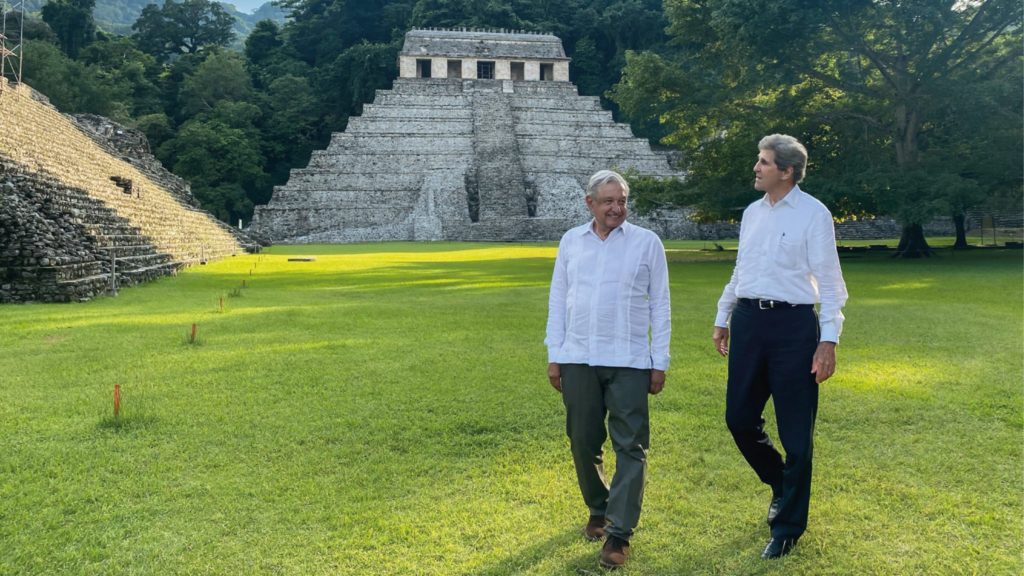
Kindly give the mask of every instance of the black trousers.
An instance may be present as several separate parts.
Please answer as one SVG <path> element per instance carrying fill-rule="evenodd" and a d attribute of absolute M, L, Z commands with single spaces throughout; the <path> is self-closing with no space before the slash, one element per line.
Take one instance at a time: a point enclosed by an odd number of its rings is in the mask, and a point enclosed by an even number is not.
<path fill-rule="evenodd" d="M 740 451 L 761 480 L 782 497 L 781 508 L 771 527 L 772 536 L 779 538 L 798 538 L 807 528 L 812 473 L 813 433 L 817 410 L 819 390 L 810 369 L 819 336 L 818 317 L 811 306 L 785 307 L 763 310 L 757 304 L 740 301 L 731 316 L 726 407 L 726 422 Z M 770 396 L 774 403 L 779 439 L 786 454 L 785 463 L 764 430 L 763 410 Z"/>

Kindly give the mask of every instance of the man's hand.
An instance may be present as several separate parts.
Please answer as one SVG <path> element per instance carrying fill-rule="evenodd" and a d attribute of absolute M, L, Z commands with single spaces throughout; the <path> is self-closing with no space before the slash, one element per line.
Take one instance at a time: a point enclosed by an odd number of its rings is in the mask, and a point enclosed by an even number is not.
<path fill-rule="evenodd" d="M 823 382 L 833 375 L 836 367 L 835 342 L 822 341 L 818 345 L 812 360 L 811 373 L 815 374 L 815 381 L 819 384 Z"/>
<path fill-rule="evenodd" d="M 549 381 L 552 387 L 559 392 L 561 392 L 562 388 L 560 370 L 560 365 L 557 363 L 548 363 L 548 375 Z"/>
<path fill-rule="evenodd" d="M 666 375 L 665 371 L 655 369 L 651 369 L 650 379 L 649 394 L 655 395 L 661 392 L 664 387 L 666 379 Z"/>
<path fill-rule="evenodd" d="M 716 326 L 712 337 L 717 351 L 723 357 L 728 355 L 729 347 L 729 329 Z"/>

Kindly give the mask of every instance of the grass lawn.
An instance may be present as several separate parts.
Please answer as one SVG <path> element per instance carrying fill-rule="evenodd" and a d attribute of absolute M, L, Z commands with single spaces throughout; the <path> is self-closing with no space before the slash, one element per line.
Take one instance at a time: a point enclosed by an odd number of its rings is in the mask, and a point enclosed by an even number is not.
<path fill-rule="evenodd" d="M 0 305 L 0 574 L 363 574 L 596 575 L 599 544 L 585 543 L 577 532 L 586 515 L 573 476 L 560 398 L 546 383 L 543 335 L 554 245 L 400 244 L 277 247 L 262 255 L 231 258 L 81 305 Z M 645 508 L 627 575 L 739 574 L 1020 574 L 1024 569 L 1024 421 L 1021 251 L 947 252 L 925 261 L 894 261 L 879 253 L 853 253 L 842 259 L 850 295 L 837 376 L 823 385 L 816 436 L 815 481 L 809 530 L 792 556 L 768 563 L 757 558 L 769 534 L 763 520 L 769 495 L 737 452 L 723 422 L 725 365 L 709 341 L 716 300 L 731 271 L 733 252 L 692 252 L 693 243 L 669 243 L 674 320 L 673 359 L 666 391 L 652 400 L 652 445 Z M 122 417 L 112 419 L 113 385 L 122 386 Z M 294 255 L 316 256 L 313 262 L 289 262 Z M 188 342 L 191 323 L 197 323 L 197 342 Z"/>

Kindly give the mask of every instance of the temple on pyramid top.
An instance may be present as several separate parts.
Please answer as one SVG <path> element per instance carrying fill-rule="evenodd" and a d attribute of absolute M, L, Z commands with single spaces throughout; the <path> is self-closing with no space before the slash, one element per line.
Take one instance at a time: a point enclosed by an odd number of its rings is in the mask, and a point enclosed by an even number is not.
<path fill-rule="evenodd" d="M 327 149 L 314 151 L 306 167 L 293 169 L 287 183 L 276 187 L 268 204 L 256 207 L 251 229 L 276 243 L 349 242 L 395 240 L 519 241 L 558 239 L 565 231 L 591 218 L 585 203 L 585 188 L 591 174 L 605 168 L 658 178 L 679 176 L 666 155 L 652 149 L 647 140 L 635 137 L 628 125 L 615 122 L 596 96 L 581 96 L 569 78 L 569 61 L 557 36 L 502 31 L 416 30 L 408 32 L 399 58 L 400 74 L 390 89 L 377 91 L 372 103 L 364 104 L 362 115 L 350 118 L 345 132 L 333 134 Z M 683 214 L 635 215 L 629 221 L 654 229 L 665 238 L 694 237 L 695 224 Z"/>
<path fill-rule="evenodd" d="M 504 31 L 476 31 L 439 29 L 429 30 L 418 29 L 408 32 L 399 59 L 400 78 L 435 78 L 486 79 L 524 81 L 554 81 L 567 82 L 569 78 L 569 64 L 560 39 L 552 35 Z"/>

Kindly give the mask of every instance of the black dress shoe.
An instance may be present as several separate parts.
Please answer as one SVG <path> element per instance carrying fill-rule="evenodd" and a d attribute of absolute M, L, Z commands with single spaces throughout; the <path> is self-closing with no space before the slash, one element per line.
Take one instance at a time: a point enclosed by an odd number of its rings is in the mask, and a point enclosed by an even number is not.
<path fill-rule="evenodd" d="M 797 538 L 778 538 L 774 537 L 770 539 L 761 555 L 761 559 L 773 559 L 782 557 L 790 553 L 797 543 Z"/>
<path fill-rule="evenodd" d="M 782 496 L 773 496 L 767 514 L 767 523 L 770 527 L 778 514 L 782 503 Z"/>

